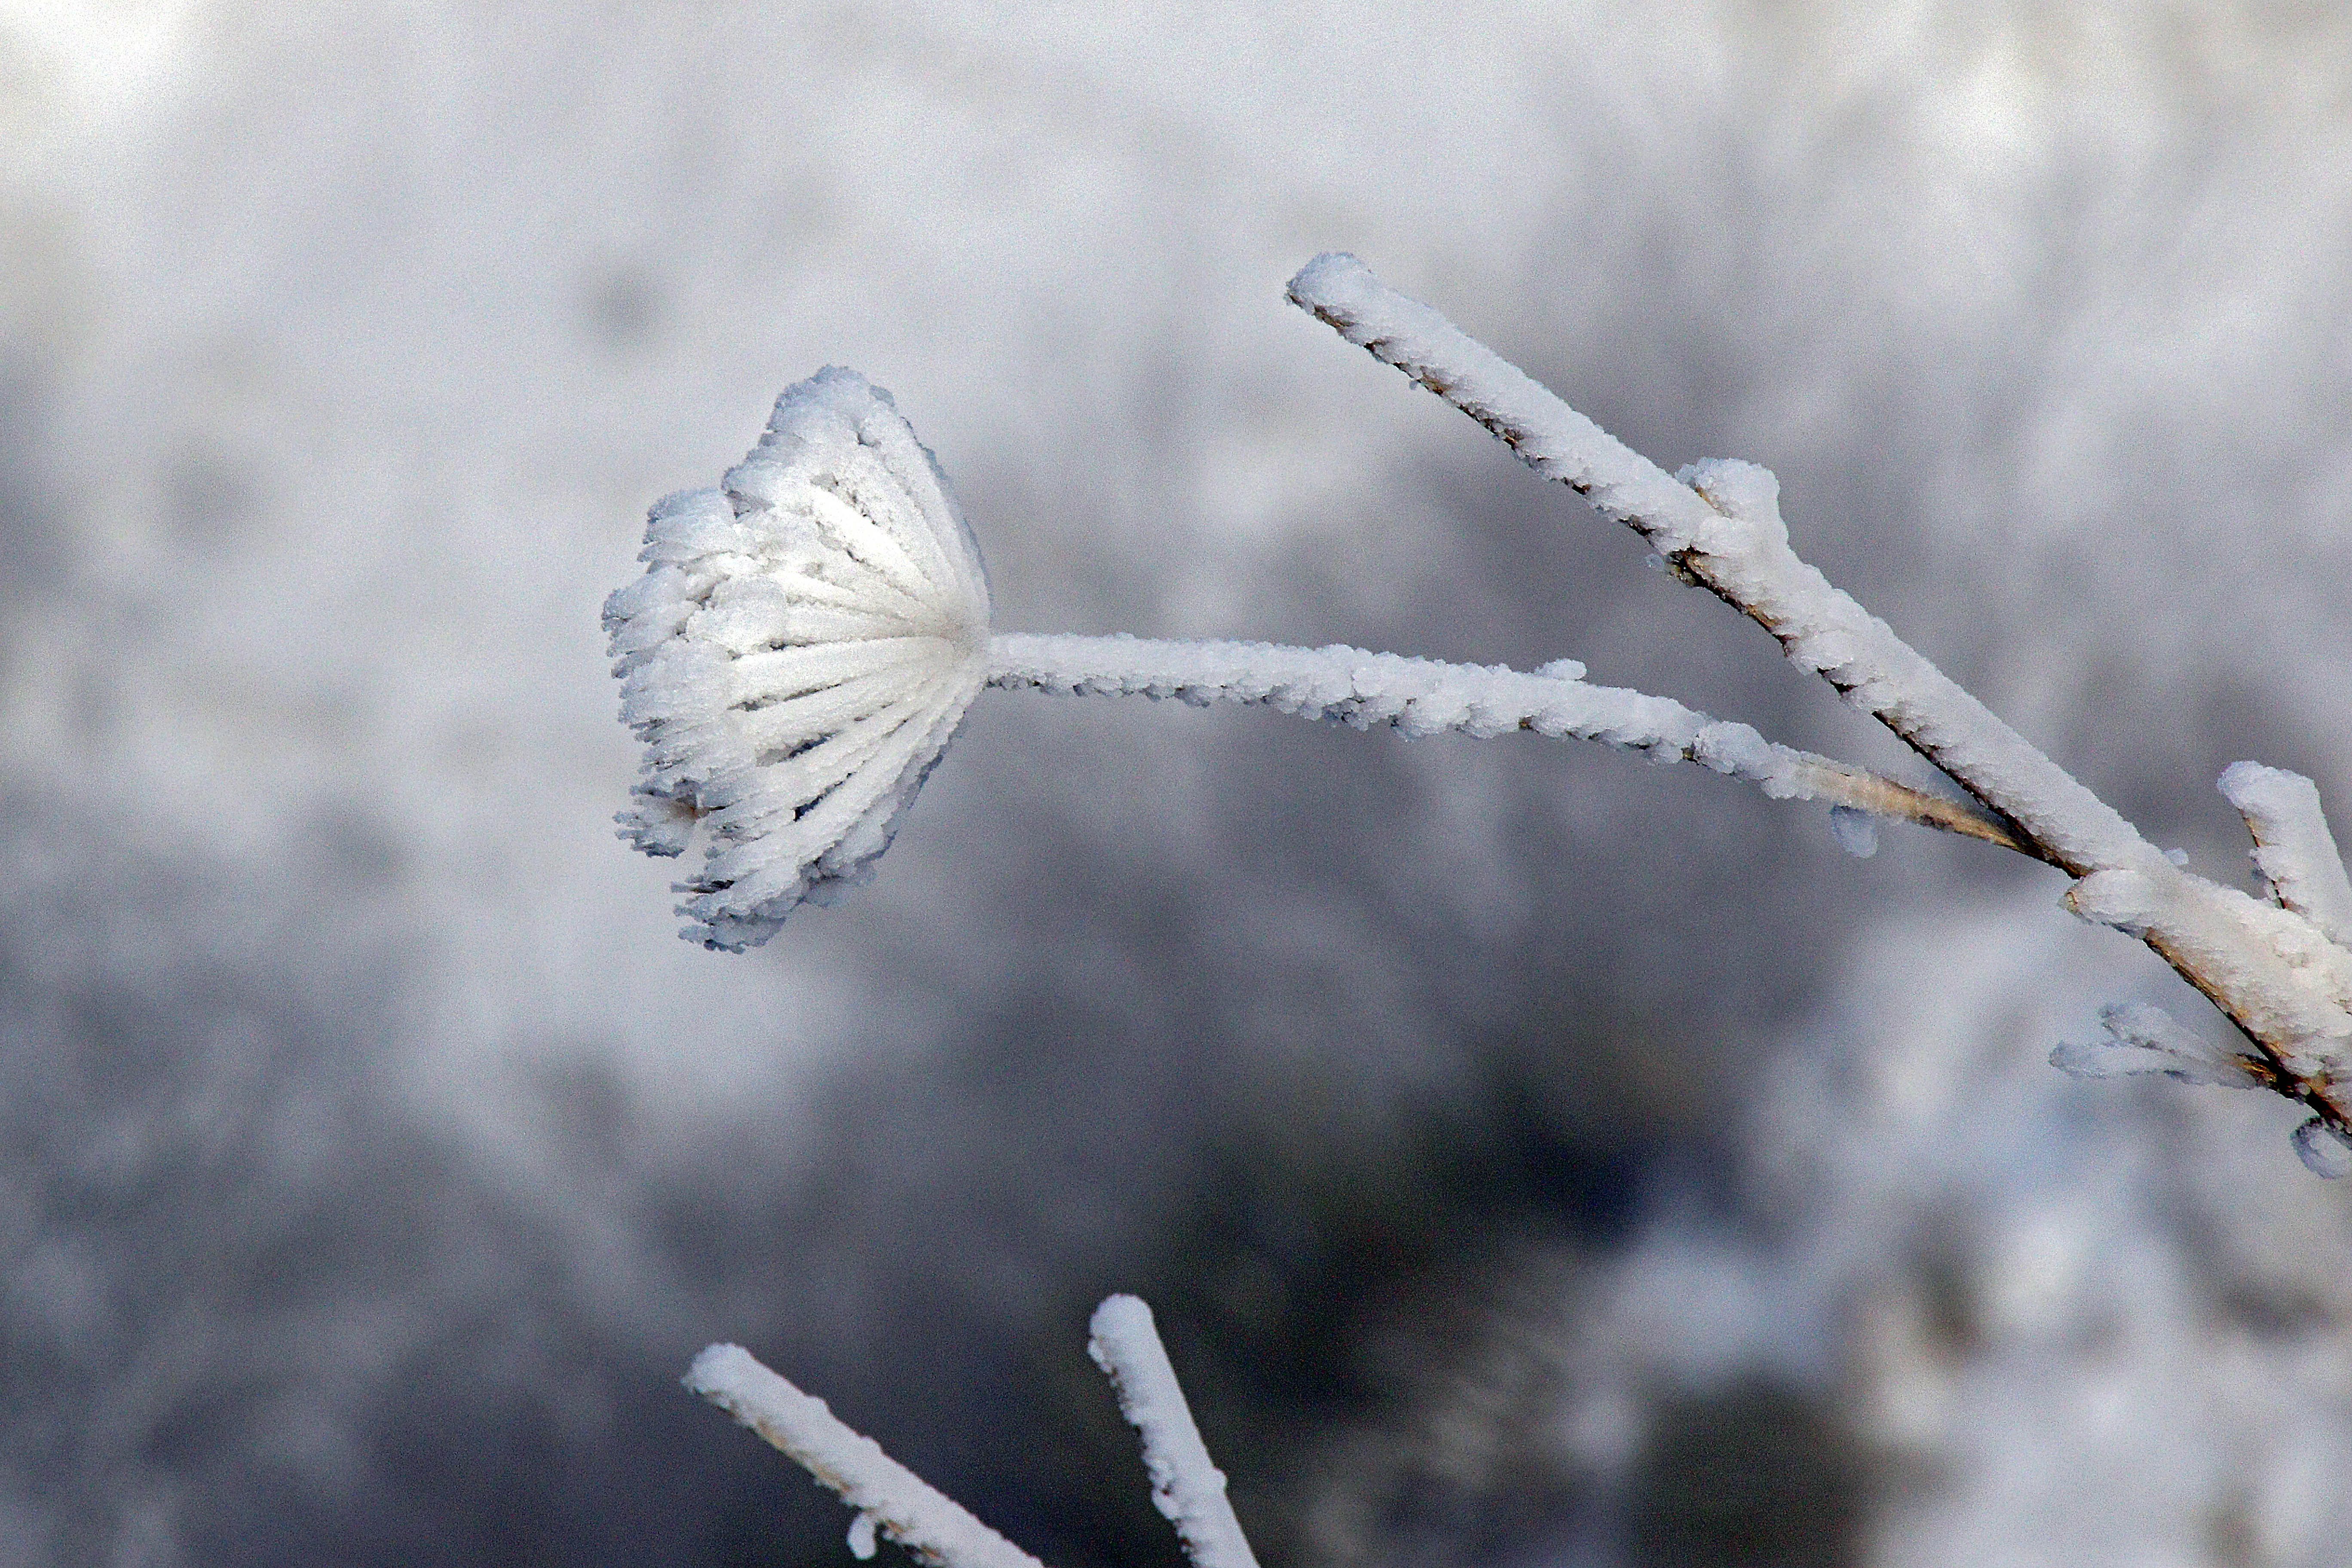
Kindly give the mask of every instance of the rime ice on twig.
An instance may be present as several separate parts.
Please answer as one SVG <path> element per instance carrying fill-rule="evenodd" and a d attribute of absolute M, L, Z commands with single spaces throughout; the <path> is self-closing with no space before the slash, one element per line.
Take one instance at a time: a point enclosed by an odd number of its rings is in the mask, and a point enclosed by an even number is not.
<path fill-rule="evenodd" d="M 1937 765 L 1990 811 L 2019 830 L 2014 846 L 2074 875 L 2067 903 L 2083 916 L 2138 936 L 2226 1012 L 2255 1046 L 2253 1076 L 2316 1113 L 2295 1141 L 2307 1164 L 2328 1174 L 2352 1168 L 2352 1131 L 2340 1089 L 2352 1076 L 2352 890 L 2307 781 L 2241 763 L 2221 785 L 2246 816 L 2281 905 L 2270 906 L 2189 873 L 2157 850 L 2131 825 L 1792 552 L 1778 506 L 1778 480 L 1755 464 L 1710 458 L 1671 478 L 1427 307 L 1385 288 L 1352 256 L 1319 256 L 1291 280 L 1290 298 L 1343 335 L 1472 416 L 1538 471 L 1579 491 L 1603 515 L 1633 527 L 1668 563 L 1766 626 L 1792 660 L 1820 675 Z M 2061 1047 L 2060 1063 L 2073 1070 L 2115 1070 L 2118 1047 L 2150 1053 L 2175 1075 L 2231 1068 L 2114 1028 L 2109 1045 Z"/>
<path fill-rule="evenodd" d="M 1778 510 L 1778 481 L 1768 470 L 1743 461 L 1711 459 L 1672 478 L 1429 308 L 1383 287 L 1355 257 L 1329 253 L 1310 262 L 1289 283 L 1290 297 L 1349 340 L 1398 368 L 1484 425 L 1535 470 L 1578 491 L 1602 515 L 1633 527 L 1667 561 L 1772 630 L 1794 662 L 1815 671 L 1944 770 L 1992 811 L 2026 827 L 2031 852 L 2077 871 L 2157 854 L 2135 828 L 1791 552 Z"/>
<path fill-rule="evenodd" d="M 1685 759 L 1755 784 L 1770 797 L 1815 800 L 2007 843 L 2003 830 L 1969 808 L 1825 758 L 1771 742 L 1745 723 L 1719 721 L 1665 698 L 1584 683 L 1575 660 L 1561 660 L 1531 674 L 1497 667 L 1458 665 L 1340 647 L 1305 648 L 1257 643 L 1153 641 L 1125 637 L 1092 637 L 999 634 L 989 645 L 989 684 L 1064 693 L 1147 695 L 1203 705 L 1221 701 L 1256 704 L 1365 729 L 1386 724 L 1416 737 L 1453 731 L 1484 738 L 1517 731 L 1595 741 L 1668 763 Z"/>
<path fill-rule="evenodd" d="M 2269 1087 L 2273 1075 L 2258 1058 L 2197 1036 L 2154 1005 L 2117 1004 L 2103 1008 L 2099 1017 L 2105 1037 L 2097 1041 L 2061 1043 L 2051 1054 L 2051 1064 L 2075 1077 L 2089 1079 L 2159 1074 L 2188 1083 L 2236 1088 Z"/>
<path fill-rule="evenodd" d="M 2310 919 L 2336 943 L 2352 947 L 2352 881 L 2324 815 L 2315 784 L 2302 774 L 2241 761 L 2223 770 L 2218 787 L 2243 816 L 2255 843 L 2252 858 L 2281 905 Z"/>
<path fill-rule="evenodd" d="M 1226 1497 L 1226 1478 L 1212 1462 L 1156 1331 L 1149 1306 L 1134 1296 L 1115 1295 L 1103 1301 L 1092 1318 L 1089 1352 L 1113 1382 L 1123 1415 L 1138 1429 L 1156 1506 L 1174 1525 L 1186 1552 L 1196 1568 L 1257 1568 L 1256 1561 Z"/>
<path fill-rule="evenodd" d="M 1021 1551 L 832 1415 L 824 1402 L 803 1393 L 736 1345 L 713 1345 L 698 1355 L 684 1380 L 687 1387 L 719 1406 L 798 1463 L 859 1513 L 850 1539 L 869 1556 L 875 1527 L 925 1562 L 945 1568 L 1044 1568 L 1038 1560 Z"/>
<path fill-rule="evenodd" d="M 1747 725 L 1717 722 L 1671 701 L 1580 684 L 1581 667 L 1561 659 L 1533 675 L 1337 649 L 989 635 L 989 598 L 980 555 L 940 470 L 887 395 L 850 371 L 833 368 L 785 391 L 757 448 L 714 489 L 683 492 L 656 504 L 647 523 L 644 576 L 610 597 L 604 611 L 626 721 L 646 742 L 646 775 L 621 820 L 624 835 L 649 855 L 679 856 L 705 828 L 704 862 L 682 886 L 688 937 L 732 952 L 764 942 L 802 901 L 827 902 L 866 876 L 982 684 L 1250 701 L 1357 725 L 1488 734 L 1523 728 L 1643 750 L 1661 762 L 1685 758 L 1749 781 L 1778 798 L 1812 798 L 2015 845 L 2003 827 L 1966 806 L 1765 741 Z"/>
<path fill-rule="evenodd" d="M 922 1560 L 941 1568 L 1044 1568 L 834 1415 L 824 1402 L 803 1392 L 737 1346 L 719 1343 L 698 1353 L 683 1381 L 688 1389 L 718 1405 L 806 1469 L 857 1512 L 847 1537 L 850 1550 L 860 1560 L 872 1557 L 877 1529 Z M 1210 1459 L 1145 1304 L 1134 1296 L 1115 1295 L 1103 1301 L 1092 1319 L 1089 1352 L 1111 1380 L 1123 1414 L 1138 1428 L 1156 1505 L 1172 1521 L 1194 1568 L 1257 1568 L 1257 1563 L 1224 1495 L 1225 1479 Z"/>

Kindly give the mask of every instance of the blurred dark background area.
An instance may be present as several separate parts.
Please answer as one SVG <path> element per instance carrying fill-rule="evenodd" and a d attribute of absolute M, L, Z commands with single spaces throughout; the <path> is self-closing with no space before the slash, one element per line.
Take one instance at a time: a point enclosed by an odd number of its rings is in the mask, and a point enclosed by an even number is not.
<path fill-rule="evenodd" d="M 1268 1565 L 2326 1565 L 2352 1521 L 2352 1198 L 2294 1163 L 2287 1108 L 2202 1090 L 2075 1084 L 2044 1064 L 2116 998 L 2221 1026 L 2130 942 L 2070 921 L 2045 869 L 1895 827 L 1871 860 L 1841 853 L 1817 811 L 1586 745 L 1364 735 L 1258 712 L 985 694 L 868 889 L 738 960 L 676 942 L 667 868 L 630 858 L 608 828 L 635 767 L 596 626 L 654 500 L 736 461 L 782 384 L 841 362 L 889 386 L 961 490 L 1006 628 L 1328 641 L 1528 668 L 1552 658 L 1919 781 L 1901 749 L 1449 410 L 1282 302 L 1282 280 L 1318 249 L 1353 248 L 1669 468 L 1714 454 L 1772 466 L 1799 549 L 2163 843 L 2241 878 L 2244 836 L 2210 782 L 2239 756 L 2301 770 L 2348 810 L 2350 26 L 2294 5 L 1234 7 L 1121 21 L 1055 8 L 390 8 L 180 3 L 0 10 L 0 1564 L 839 1563 L 848 1511 L 677 1382 L 703 1344 L 740 1342 L 1024 1547 L 1060 1568 L 1179 1561 L 1084 1337 L 1102 1295 L 1145 1297 Z"/>

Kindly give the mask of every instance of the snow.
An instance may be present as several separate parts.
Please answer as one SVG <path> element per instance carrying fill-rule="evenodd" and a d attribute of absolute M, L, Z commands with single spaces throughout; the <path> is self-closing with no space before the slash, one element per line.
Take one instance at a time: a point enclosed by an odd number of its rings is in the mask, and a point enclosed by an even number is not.
<path fill-rule="evenodd" d="M 1226 1497 L 1226 1479 L 1210 1458 L 1146 1304 L 1132 1295 L 1112 1295 L 1099 1305 L 1090 1322 L 1089 1352 L 1112 1381 L 1124 1416 L 1138 1429 L 1156 1506 L 1173 1524 L 1194 1568 L 1257 1568 L 1256 1560 Z"/>
<path fill-rule="evenodd" d="M 2296 1152 L 2307 1168 L 2323 1178 L 2340 1179 L 2352 1173 L 2352 1139 L 2320 1117 L 2314 1117 L 2298 1126 L 2291 1139 Z"/>
<path fill-rule="evenodd" d="M 2066 898 L 2068 906 L 2085 918 L 2142 938 L 2197 980 L 2248 1033 L 2270 1047 L 2298 1079 L 2338 1082 L 2352 1061 L 2352 952 L 2332 943 L 2302 916 L 2194 876 L 2158 858 L 2140 868 L 2099 872 L 2074 882 Z"/>
<path fill-rule="evenodd" d="M 2352 946 L 2352 883 L 2324 814 L 2315 784 L 2303 775 L 2250 762 L 2238 762 L 2223 771 L 2218 787 L 2244 817 L 2256 843 L 2252 857 L 2281 904 L 2311 919 L 2336 945 Z"/>
<path fill-rule="evenodd" d="M 1858 856 L 1875 850 L 1870 811 L 1985 834 L 1998 831 L 1944 803 L 1655 696 L 1587 684 L 1579 660 L 1554 658 L 1530 673 L 1331 647 L 1309 649 L 1259 643 L 988 634 L 989 595 L 979 550 L 939 467 L 887 395 L 854 372 L 833 367 L 783 392 L 761 442 L 718 489 L 673 493 L 650 510 L 640 579 L 609 596 L 604 615 L 625 721 L 646 744 L 644 775 L 620 820 L 622 836 L 649 856 L 681 856 L 705 829 L 704 865 L 686 882 L 687 938 L 736 952 L 766 941 L 802 902 L 827 902 L 866 878 L 982 686 L 1262 704 L 1361 729 L 1387 725 L 1412 738 L 1453 731 L 1483 738 L 1520 731 L 1596 741 L 1664 763 L 1687 760 L 1759 786 L 1769 797 L 1830 800 L 1838 842 Z M 1751 464 L 1710 470 L 1754 517 L 1769 514 L 1775 481 Z"/>
<path fill-rule="evenodd" d="M 980 553 L 938 466 L 886 394 L 852 371 L 831 367 L 783 392 L 761 442 L 718 489 L 684 492 L 657 502 L 647 518 L 643 577 L 608 598 L 604 617 L 623 691 L 622 717 L 646 743 L 645 775 L 620 821 L 624 837 L 652 856 L 684 854 L 699 827 L 708 830 L 704 865 L 687 882 L 688 938 L 732 952 L 763 942 L 802 901 L 824 902 L 866 878 L 977 692 L 990 604 Z"/>
<path fill-rule="evenodd" d="M 2088 1079 L 2159 1073 L 2185 1082 L 2222 1087 L 2248 1088 L 2267 1083 L 2269 1075 L 2255 1058 L 2195 1035 L 2158 1007 L 2145 1004 L 2116 1004 L 2102 1009 L 2099 1018 L 2106 1037 L 2096 1041 L 2062 1043 L 2051 1051 L 2051 1065 L 2075 1077 Z"/>
<path fill-rule="evenodd" d="M 851 1548 L 860 1558 L 870 1556 L 875 1528 L 923 1560 L 961 1568 L 1043 1568 L 1037 1560 L 1014 1546 L 835 1416 L 824 1401 L 805 1394 L 735 1344 L 716 1344 L 698 1354 L 684 1379 L 687 1388 L 721 1407 L 800 1464 L 858 1512 L 851 1530 Z"/>
<path fill-rule="evenodd" d="M 1780 639 L 1790 659 L 1822 676 L 1993 808 L 2021 825 L 2050 857 L 2075 871 L 2131 864 L 2157 853 L 2129 824 L 1793 552 L 1778 508 L 1779 481 L 1769 470 L 1741 460 L 1708 459 L 1671 477 L 1426 306 L 1384 287 L 1352 256 L 1328 253 L 1311 261 L 1288 286 L 1293 301 L 1477 420 L 1537 472 L 1572 488 L 1605 517 L 1634 528 L 1663 556 L 1759 621 Z"/>
<path fill-rule="evenodd" d="M 988 684 L 1062 694 L 1139 695 L 1202 705 L 1223 702 L 1268 705 L 1281 711 L 1365 729 L 1390 725 L 1410 738 L 1454 731 L 1486 739 L 1524 729 L 1545 737 L 1591 740 L 1664 763 L 1686 760 L 1755 785 L 1770 798 L 1823 800 L 1853 813 L 1873 813 L 1969 831 L 1984 831 L 1978 819 L 1958 807 L 1833 761 L 1772 742 L 1746 723 L 1717 720 L 1667 698 L 1585 683 L 1576 660 L 1554 660 L 1529 674 L 1504 667 L 1454 664 L 1337 646 L 1306 649 L 1262 643 L 999 634 L 989 644 Z"/>
<path fill-rule="evenodd" d="M 530 1131 L 548 1080 L 607 1065 L 668 1157 L 739 1163 L 737 1131 L 764 1144 L 781 1194 L 802 1149 L 828 1152 L 832 1086 L 914 1071 L 879 1040 L 982 1037 L 1008 998 L 1071 984 L 1071 839 L 1115 841 L 1119 875 L 1197 887 L 1202 848 L 1270 819 L 1302 841 L 1393 768 L 1478 855 L 1547 888 L 1521 806 L 1553 762 L 1530 747 L 1364 748 L 1366 767 L 1302 769 L 1293 738 L 1248 722 L 1150 726 L 1155 716 L 989 700 L 849 916 L 726 965 L 668 937 L 670 863 L 646 862 L 606 834 L 635 762 L 584 614 L 619 580 L 653 497 L 712 482 L 802 371 L 846 359 L 897 392 L 970 506 L 985 503 L 997 616 L 1007 626 L 1291 637 L 1294 566 L 1320 539 L 1365 517 L 1459 584 L 1552 618 L 1507 648 L 1511 663 L 1572 646 L 1609 678 L 1765 722 L 1786 671 L 1726 666 L 1720 686 L 1654 679 L 1714 645 L 1659 647 L 1641 616 L 1459 546 L 1425 479 L 1475 472 L 1433 401 L 1282 306 L 1274 287 L 1310 249 L 1346 243 L 1606 398 L 1668 469 L 1706 450 L 1762 458 L 1780 471 L 1801 545 L 1837 531 L 1856 575 L 1830 573 L 2068 763 L 2154 802 L 2142 825 L 2220 865 L 2180 758 L 2261 754 L 2338 783 L 2352 778 L 2344 363 L 2352 123 L 2340 112 L 2343 8 L 1543 6 L 899 9 L 174 6 L 184 99 L 128 104 L 145 51 L 35 48 L 70 60 L 155 138 L 155 156 L 78 137 L 46 68 L 9 122 L 54 174 L 11 209 L 8 793 L 26 843 L 110 913 L 76 926 L 20 879 L 12 884 L 40 951 L 76 988 L 129 976 L 133 993 L 201 1020 L 241 994 L 318 999 L 335 1059 L 367 1065 L 355 1103 L 417 1095 L 446 1134 L 449 1181 L 494 1171 L 574 1268 L 528 1272 L 532 1248 L 382 1271 L 309 1251 L 314 1315 L 289 1319 L 252 1269 L 158 1319 L 181 1274 L 156 1240 L 214 1229 L 212 1208 L 116 1196 L 92 1210 L 32 1153 L 16 1164 L 40 1247 L 87 1258 L 121 1327 L 89 1331 L 68 1396 L 35 1394 L 7 1485 L 9 1530 L 188 1561 L 298 1537 L 314 1556 L 362 1555 L 340 1535 L 497 1528 L 450 1517 L 444 1498 L 397 1490 L 369 1421 L 425 1415 L 470 1445 L 433 1384 L 377 1371 L 456 1278 L 499 1278 L 521 1310 L 608 1301 L 631 1342 L 765 1331 L 731 1316 L 762 1262 L 741 1249 L 633 1290 L 612 1258 L 649 1233 L 642 1205 L 703 1194 L 607 1177 Z M 2224 1369 L 2230 1330 L 2192 1320 L 2178 1357 L 2085 1333 L 2018 1373 L 2010 1400 L 1961 1403 L 1971 1457 L 2018 1448 L 2011 1491 L 1953 1468 L 1953 1510 L 1914 1535 L 1897 1516 L 1871 1549 L 1890 1563 L 2194 1561 L 2201 1497 L 2147 1526 L 2133 1476 L 2195 1495 L 2198 1454 L 2277 1488 L 2334 1529 L 2263 1561 L 2329 1564 L 2350 1530 L 2340 1327 L 2345 1196 L 2282 1156 L 2286 1110 L 2251 1096 L 2088 1092 L 2042 1058 L 2149 956 L 2110 932 L 2059 920 L 2034 878 L 2005 921 L 2048 914 L 2058 939 L 1963 1004 L 2035 1025 L 2012 1043 L 2070 1115 L 2011 1125 L 2010 1101 L 1962 1076 L 1961 1111 L 1926 1132 L 1866 1122 L 1917 1177 L 1866 1205 L 1927 1225 L 1949 1210 L 1958 1146 L 1988 1185 L 2070 1159 L 2081 1181 L 2124 1164 L 2162 1195 L 2124 1215 L 2102 1188 L 2079 1216 L 2105 1234 L 2141 1226 L 2149 1246 L 2210 1257 L 2208 1237 L 2309 1249 L 2304 1289 L 2327 1306 L 2263 1350 L 2260 1377 Z M 1897 888 L 1780 852 L 1777 834 L 1725 837 L 1709 857 L 1832 949 L 1858 943 L 1898 982 L 1855 1022 L 1858 1055 L 1899 1050 L 1947 1002 L 1916 981 L 1966 939 L 1982 858 L 1917 856 Z M 1460 950 L 1390 945 L 1358 910 L 1436 842 L 1421 826 L 1268 915 L 1217 885 L 1226 952 L 1275 952 L 1295 909 L 1340 973 L 1394 973 L 1401 994 Z M 625 1421 L 515 1466 L 506 1506 L 644 1530 L 644 1499 L 681 1471 Z M 1203 1027 L 1199 1051 L 1128 1091 L 1136 1137 L 1096 1141 L 1121 1179 L 1292 1058 Z M 993 1258 L 943 1245 L 855 1285 L 760 1296 L 812 1334 L 858 1342 L 900 1279 L 992 1290 Z M 1659 972 L 1584 935 L 1643 918 L 1612 900 L 1552 900 L 1538 933 L 1580 992 L 1610 1005 Z M 1675 781 L 1590 768 L 1559 818 L 1582 839 L 1655 847 Z M 935 1137 L 885 1144 L 899 1187 L 988 1202 L 951 1095 Z M 1438 1008 L 1400 1013 L 1403 1047 L 1341 1057 L 1368 1100 L 1443 1074 L 1450 1037 Z M 151 1057 L 32 1025 L 23 1058 L 167 1101 Z M 1706 957 L 1722 994 L 1792 965 L 1779 919 L 1728 919 Z M 246 504 L 202 532 L 181 532 L 173 477 L 193 458 L 231 477 Z M 2053 1387 L 2201 1396 L 2102 1437 Z M 1311 591 L 1381 616 L 1387 551 L 1326 553 Z M 310 824 L 349 823 L 400 868 L 362 906 Z M 198 1348 L 169 1358 L 184 1398 L 155 1415 L 139 1325 L 193 1321 Z M 250 1429 L 278 1444 L 257 1467 L 228 1429 L 266 1363 L 310 1367 Z M 615 347 L 586 310 L 622 273 L 652 302 L 651 328 Z M 968 1117 L 1091 1126 L 1103 1103 L 1038 1093 Z M 1125 1017 L 1180 1005 L 1195 973 L 1097 988 Z M 2236 1199 L 2166 1229 L 2181 1185 L 2228 1171 Z M 1349 623 L 1307 639 L 1505 658 Z M 1097 1278 L 1162 1235 L 1157 1215 L 1074 1266 Z M 1668 915 L 1712 885 L 1640 856 Z M 232 1209 L 256 1226 L 315 1200 L 263 1185 Z M 1254 968 L 1218 977 L 1259 1011 L 1297 1005 Z M 2260 1143 L 2185 1140 L 2174 1116 L 2258 1127 Z M 12 16 L 118 18 L 163 7 L 16 5 Z M 1114 773 L 1180 771 L 1177 808 Z M 203 919 L 163 891 L 175 878 L 220 890 Z M 1932 934 L 1891 956 L 1876 939 L 1915 916 Z M 565 1490 L 617 1462 L 646 1486 Z M 2067 1444 L 2112 1442 L 2129 1458 L 2103 1469 Z M 825 1218 L 783 1250 L 844 1245 Z M 1601 530 L 1564 563 L 1600 575 Z M 2076 996 L 2085 952 L 2115 977 Z"/>
<path fill-rule="evenodd" d="M 1869 858 L 1874 855 L 1879 846 L 1874 824 L 1867 814 L 1855 808 L 1840 805 L 1832 808 L 1830 816 L 1831 832 L 1842 849 L 1859 858 Z"/>
<path fill-rule="evenodd" d="M 1293 301 L 1477 420 L 1538 472 L 1572 487 L 1604 515 L 1633 526 L 1672 564 L 1771 630 L 1793 662 L 1816 673 L 1942 768 L 1980 802 L 2022 828 L 2031 851 L 2076 875 L 2066 901 L 2081 916 L 2142 939 L 2207 993 L 2285 1069 L 2274 1086 L 2290 1095 L 2326 1094 L 2352 1074 L 2352 952 L 2328 933 L 2352 927 L 2352 889 L 2308 779 L 2243 763 L 2223 776 L 2221 788 L 2245 815 L 2281 906 L 2269 906 L 2195 876 L 1795 553 L 1779 509 L 1780 483 L 1770 471 L 1748 461 L 1706 458 L 1672 479 L 1429 308 L 1383 287 L 1356 258 L 1329 253 L 1312 261 L 1290 283 Z M 2061 1047 L 2053 1062 L 2078 1072 L 2116 1069 L 2116 1056 L 2088 1046 Z M 2168 1034 L 2123 1043 L 2171 1056 L 2183 1047 Z M 2236 1070 L 2205 1065 L 2191 1048 L 2186 1073 Z M 2312 1159 L 2310 1138 L 2296 1144 L 2315 1170 L 2333 1162 Z"/>

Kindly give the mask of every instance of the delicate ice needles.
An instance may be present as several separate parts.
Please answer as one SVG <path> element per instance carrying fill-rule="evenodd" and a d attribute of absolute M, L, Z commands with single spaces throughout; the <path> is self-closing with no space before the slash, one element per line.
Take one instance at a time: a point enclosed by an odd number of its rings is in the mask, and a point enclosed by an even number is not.
<path fill-rule="evenodd" d="M 979 552 L 941 471 L 886 394 L 849 370 L 830 368 L 782 393 L 760 446 L 716 488 L 666 497 L 648 517 L 642 578 L 610 596 L 604 611 L 626 721 L 646 743 L 645 774 L 620 821 L 624 836 L 652 856 L 684 855 L 700 835 L 703 861 L 682 885 L 688 937 L 733 952 L 764 942 L 803 901 L 825 902 L 866 876 L 982 685 L 1245 703 L 1402 734 L 1531 732 L 1599 741 L 1664 762 L 1687 760 L 1751 783 L 1776 798 L 1814 799 L 2007 842 L 2003 829 L 1970 808 L 1767 740 L 1752 729 L 1637 692 L 1585 684 L 1580 662 L 1555 658 L 1532 674 L 1333 647 L 989 634 L 989 597 Z"/>
<path fill-rule="evenodd" d="M 782 393 L 761 441 L 719 489 L 680 493 L 656 505 L 647 523 L 644 576 L 609 598 L 604 616 L 623 689 L 623 717 L 646 742 L 646 775 L 620 823 L 637 847 L 653 855 L 683 854 L 698 824 L 708 834 L 703 863 L 683 886 L 691 937 L 734 951 L 764 940 L 793 907 L 864 879 L 982 683 L 989 605 L 981 557 L 939 468 L 887 395 L 853 372 L 832 367 Z"/>

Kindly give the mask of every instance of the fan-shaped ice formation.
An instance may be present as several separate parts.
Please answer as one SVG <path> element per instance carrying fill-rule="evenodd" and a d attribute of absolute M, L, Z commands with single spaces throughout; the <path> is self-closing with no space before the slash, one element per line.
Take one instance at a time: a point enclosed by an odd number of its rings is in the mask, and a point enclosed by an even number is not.
<path fill-rule="evenodd" d="M 802 900 L 824 901 L 865 877 L 984 680 L 989 601 L 980 552 L 938 466 L 886 393 L 850 370 L 831 367 L 783 392 L 761 442 L 719 489 L 678 493 L 655 505 L 647 520 L 645 575 L 608 599 L 604 616 L 623 690 L 623 717 L 647 744 L 646 772 L 621 822 L 625 835 L 650 855 L 683 854 L 698 823 L 709 829 L 703 865 L 684 885 L 689 937 L 733 952 L 765 940 Z"/>

